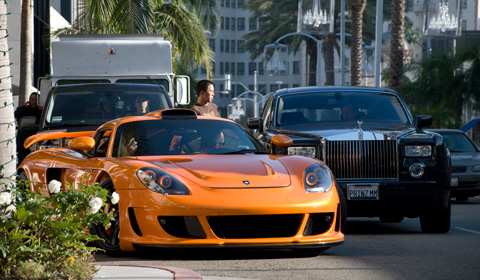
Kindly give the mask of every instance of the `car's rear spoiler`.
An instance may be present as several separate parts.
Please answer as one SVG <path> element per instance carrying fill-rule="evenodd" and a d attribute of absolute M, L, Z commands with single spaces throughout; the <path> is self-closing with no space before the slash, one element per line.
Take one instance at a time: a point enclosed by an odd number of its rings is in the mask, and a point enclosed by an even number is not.
<path fill-rule="evenodd" d="M 82 136 L 93 136 L 95 132 L 96 131 L 88 131 L 66 132 L 61 132 L 55 131 L 57 132 L 47 132 L 35 134 L 27 138 L 24 143 L 24 147 L 27 148 L 36 143 L 42 141 L 58 139 L 62 139 L 64 138 L 69 139 Z"/>

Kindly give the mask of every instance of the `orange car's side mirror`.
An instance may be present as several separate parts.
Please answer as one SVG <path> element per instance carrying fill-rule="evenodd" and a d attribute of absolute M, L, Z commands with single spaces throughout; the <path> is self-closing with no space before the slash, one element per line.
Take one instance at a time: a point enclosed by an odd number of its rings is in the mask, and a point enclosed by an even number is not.
<path fill-rule="evenodd" d="M 293 142 L 291 138 L 287 136 L 282 134 L 278 134 L 278 135 L 273 136 L 271 140 L 271 144 L 276 147 L 282 148 L 286 148 L 292 145 L 293 143 Z"/>
<path fill-rule="evenodd" d="M 94 138 L 87 136 L 80 136 L 82 137 L 78 137 L 74 138 L 68 142 L 69 149 L 70 148 L 75 150 L 86 151 L 93 149 L 95 145 L 95 141 Z"/>

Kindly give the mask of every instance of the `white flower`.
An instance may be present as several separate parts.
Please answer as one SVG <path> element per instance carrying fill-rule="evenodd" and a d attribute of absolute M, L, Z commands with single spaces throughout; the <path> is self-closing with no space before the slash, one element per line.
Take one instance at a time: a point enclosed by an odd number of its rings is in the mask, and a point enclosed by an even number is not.
<path fill-rule="evenodd" d="M 98 197 L 93 197 L 89 202 L 89 204 L 90 208 L 86 210 L 88 214 L 93 214 L 97 212 L 101 207 L 103 203 L 102 199 Z"/>
<path fill-rule="evenodd" d="M 1 192 L 0 195 L 0 205 L 7 205 L 11 203 L 12 199 L 12 197 L 10 192 Z"/>
<path fill-rule="evenodd" d="M 114 192 L 113 192 L 111 196 L 111 203 L 113 204 L 117 204 L 119 200 L 119 196 L 118 193 Z"/>
<path fill-rule="evenodd" d="M 16 210 L 16 206 L 14 205 L 9 205 L 5 210 L 5 215 L 6 213 L 7 217 L 11 217 L 14 212 L 15 214 Z"/>
<path fill-rule="evenodd" d="M 62 186 L 61 182 L 60 182 L 56 180 L 52 180 L 48 185 L 48 186 L 50 193 L 59 193 L 61 190 L 61 186 Z"/>

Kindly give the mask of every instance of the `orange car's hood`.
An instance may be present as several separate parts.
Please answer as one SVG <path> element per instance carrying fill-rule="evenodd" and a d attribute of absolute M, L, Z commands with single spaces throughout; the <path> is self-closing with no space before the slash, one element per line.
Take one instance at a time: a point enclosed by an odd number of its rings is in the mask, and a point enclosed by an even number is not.
<path fill-rule="evenodd" d="M 201 186 L 209 188 L 254 188 L 277 187 L 285 187 L 290 185 L 290 176 L 284 165 L 278 160 L 267 155 L 220 155 L 210 156 L 206 155 L 187 158 L 172 158 L 161 160 L 151 160 L 150 162 L 169 172 L 190 180 Z"/>

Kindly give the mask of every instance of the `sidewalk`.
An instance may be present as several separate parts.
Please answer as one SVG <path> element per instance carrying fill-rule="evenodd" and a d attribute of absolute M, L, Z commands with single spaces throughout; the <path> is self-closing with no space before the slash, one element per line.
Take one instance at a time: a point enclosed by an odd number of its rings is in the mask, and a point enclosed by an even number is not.
<path fill-rule="evenodd" d="M 192 270 L 181 268 L 158 266 L 143 266 L 139 265 L 135 266 L 117 265 L 102 264 L 96 263 L 95 267 L 99 270 L 92 279 L 97 280 L 105 279 L 112 280 L 126 279 L 133 280 L 158 279 L 193 280 L 202 280 L 201 275 Z"/>

